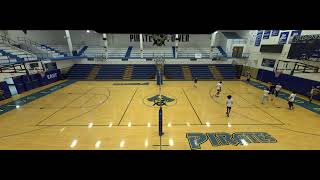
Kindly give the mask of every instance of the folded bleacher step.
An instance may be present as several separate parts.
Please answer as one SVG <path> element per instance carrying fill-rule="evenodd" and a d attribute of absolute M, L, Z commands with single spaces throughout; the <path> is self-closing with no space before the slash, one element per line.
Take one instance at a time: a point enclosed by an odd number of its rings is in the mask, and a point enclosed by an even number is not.
<path fill-rule="evenodd" d="M 192 80 L 192 74 L 190 69 L 189 66 L 184 65 L 183 67 L 182 65 L 182 69 L 185 81 L 186 80 Z"/>
<path fill-rule="evenodd" d="M 220 72 L 218 68 L 216 66 L 212 65 L 210 65 L 209 67 L 208 65 L 210 72 L 211 70 L 212 76 L 213 74 L 214 79 L 218 80 L 222 80 L 223 78 L 223 77 Z"/>
<path fill-rule="evenodd" d="M 100 70 L 101 66 L 99 65 L 97 65 L 93 67 L 89 74 L 87 78 L 89 80 L 94 80 L 95 79 L 97 74 Z"/>
<path fill-rule="evenodd" d="M 123 80 L 130 80 L 132 75 L 133 69 L 132 65 L 129 65 L 128 67 L 127 65 L 123 75 Z"/>

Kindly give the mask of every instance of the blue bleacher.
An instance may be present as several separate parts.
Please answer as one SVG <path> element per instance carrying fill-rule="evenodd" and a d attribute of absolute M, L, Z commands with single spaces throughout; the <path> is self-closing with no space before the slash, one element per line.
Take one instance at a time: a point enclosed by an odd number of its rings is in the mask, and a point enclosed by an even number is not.
<path fill-rule="evenodd" d="M 8 84 L 5 82 L 0 82 L 0 88 L 3 92 L 3 94 L 4 95 L 0 96 L 0 100 L 3 100 L 11 97 L 12 96 L 10 91 L 9 88 Z"/>
<path fill-rule="evenodd" d="M 237 72 L 235 66 L 234 66 L 231 64 L 217 64 L 215 65 L 220 72 L 220 73 L 224 79 L 237 79 Z"/>
<path fill-rule="evenodd" d="M 133 65 L 133 71 L 131 77 L 131 79 L 154 79 L 155 77 L 156 68 L 155 65 Z"/>
<path fill-rule="evenodd" d="M 103 79 L 107 79 L 111 80 L 112 79 L 119 80 L 123 78 L 123 74 L 126 68 L 126 65 L 102 65 L 99 71 L 96 76 L 96 79 L 103 80 Z"/>
<path fill-rule="evenodd" d="M 213 75 L 210 70 L 209 71 L 208 65 L 189 65 L 190 71 L 191 69 L 192 76 L 193 78 L 197 77 L 199 79 L 213 79 Z"/>
<path fill-rule="evenodd" d="M 184 79 L 183 71 L 182 70 L 182 66 L 180 65 L 165 65 L 164 68 L 164 73 L 168 79 Z"/>
<path fill-rule="evenodd" d="M 75 64 L 75 66 L 74 64 L 66 75 L 68 78 L 73 79 L 86 79 L 88 76 L 94 65 L 92 64 Z"/>

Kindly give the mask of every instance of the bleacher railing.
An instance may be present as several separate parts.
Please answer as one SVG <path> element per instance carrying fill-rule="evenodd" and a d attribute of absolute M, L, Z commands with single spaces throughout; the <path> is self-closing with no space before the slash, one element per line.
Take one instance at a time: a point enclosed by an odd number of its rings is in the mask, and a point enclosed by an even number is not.
<path fill-rule="evenodd" d="M 19 36 L 17 39 L 18 41 L 13 40 L 9 38 L 6 36 L 0 35 L 0 43 L 8 45 L 13 49 L 20 50 L 18 51 L 23 51 L 29 56 L 21 58 L 16 55 L 14 56 L 17 56 L 16 61 L 12 61 L 10 57 L 7 56 L 9 60 L 9 63 L 22 63 L 18 61 L 22 59 L 24 62 L 28 62 L 37 61 L 42 59 L 44 58 L 39 58 L 38 55 L 43 55 L 39 57 L 42 57 L 47 58 L 47 56 L 43 53 L 33 53 L 29 48 L 20 45 L 24 43 L 21 43 L 19 40 Z M 19 45 L 19 48 L 15 46 Z M 37 59 L 34 59 L 35 58 Z"/>
<path fill-rule="evenodd" d="M 246 42 L 246 39 L 232 39 L 232 44 L 246 44 L 247 40 Z"/>

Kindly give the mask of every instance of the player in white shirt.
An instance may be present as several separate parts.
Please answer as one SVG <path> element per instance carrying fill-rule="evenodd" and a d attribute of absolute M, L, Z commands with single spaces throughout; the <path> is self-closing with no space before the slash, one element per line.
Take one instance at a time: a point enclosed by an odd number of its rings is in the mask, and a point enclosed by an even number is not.
<path fill-rule="evenodd" d="M 268 101 L 268 96 L 270 91 L 269 90 L 265 88 L 264 91 L 264 93 L 262 97 L 262 104 L 266 103 L 264 102 L 267 101 Z"/>
<path fill-rule="evenodd" d="M 229 95 L 228 94 L 226 102 L 227 110 L 226 115 L 227 113 L 227 117 L 229 117 L 231 111 L 232 103 L 233 105 L 232 97 L 233 96 Z"/>
<path fill-rule="evenodd" d="M 216 88 L 217 88 L 217 92 L 215 96 L 218 97 L 219 97 L 219 95 L 222 89 L 222 81 L 221 81 L 217 83 Z"/>
<path fill-rule="evenodd" d="M 282 87 L 279 83 L 278 83 L 275 88 L 275 96 L 278 97 L 278 95 Z"/>
<path fill-rule="evenodd" d="M 294 109 L 293 103 L 296 96 L 296 93 L 295 92 L 291 92 L 293 93 L 289 96 L 288 100 L 289 108 L 290 110 Z"/>

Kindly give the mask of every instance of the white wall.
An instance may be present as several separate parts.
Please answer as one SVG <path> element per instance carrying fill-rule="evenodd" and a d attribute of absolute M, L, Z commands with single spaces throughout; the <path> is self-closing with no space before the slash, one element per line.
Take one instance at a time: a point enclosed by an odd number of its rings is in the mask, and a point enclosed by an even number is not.
<path fill-rule="evenodd" d="M 216 41 L 216 46 L 220 46 L 226 53 L 232 53 L 233 47 L 236 46 L 243 46 L 244 48 L 243 54 L 247 52 L 246 45 L 244 44 L 235 44 L 232 39 L 228 39 L 221 33 L 224 32 L 235 32 L 244 39 L 245 39 L 249 38 L 250 34 L 249 35 L 250 30 L 237 30 L 239 31 L 231 30 L 221 30 L 220 32 L 219 30 L 216 36 L 215 43 Z"/>
<path fill-rule="evenodd" d="M 20 30 L 9 30 L 8 32 L 9 38 L 14 39 L 12 40 L 17 40 L 17 37 L 25 37 L 39 43 L 50 44 L 63 44 L 67 45 L 67 40 L 64 38 L 65 34 L 64 30 L 28 30 L 26 35 Z M 102 34 L 97 33 L 93 31 L 86 33 L 86 30 L 70 30 L 71 39 L 73 44 L 77 45 L 81 45 L 85 44 L 93 46 L 104 46 L 104 42 L 102 38 Z M 210 48 L 210 38 L 211 34 L 189 34 L 189 42 L 179 42 L 179 47 L 195 47 L 195 48 L 199 47 Z M 139 42 L 130 42 L 130 34 L 107 34 L 107 38 L 109 47 L 123 47 L 125 48 L 129 46 L 139 47 Z M 144 47 L 148 48 L 149 47 L 154 47 L 152 42 L 144 42 Z M 169 47 L 174 46 L 174 42 L 170 41 L 165 43 L 168 48 Z"/>
<path fill-rule="evenodd" d="M 26 35 L 24 32 L 20 30 L 8 30 L 8 34 L 9 38 L 14 40 L 17 41 L 18 39 L 18 37 L 24 37 L 30 39 L 39 43 L 52 44 L 66 44 L 67 46 L 67 40 L 64 38 L 65 34 L 64 30 L 28 30 Z"/>

